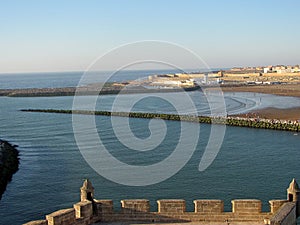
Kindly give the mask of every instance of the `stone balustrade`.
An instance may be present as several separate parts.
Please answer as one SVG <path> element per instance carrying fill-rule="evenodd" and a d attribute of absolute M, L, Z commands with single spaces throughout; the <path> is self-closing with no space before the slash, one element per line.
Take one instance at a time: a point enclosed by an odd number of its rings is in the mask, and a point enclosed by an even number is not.
<path fill-rule="evenodd" d="M 131 199 L 121 200 L 121 210 L 114 210 L 114 204 L 112 200 L 101 200 L 93 199 L 89 200 L 94 194 L 94 189 L 91 184 L 87 179 L 81 189 L 81 201 L 73 205 L 73 208 L 59 210 L 50 214 L 43 220 L 32 221 L 23 225 L 89 225 L 98 222 L 128 222 L 151 223 L 168 223 L 197 222 L 212 223 L 217 222 L 221 224 L 234 222 L 235 223 L 240 223 L 244 222 L 248 224 L 255 223 L 260 223 L 270 225 L 287 225 L 295 223 L 300 211 L 300 190 L 298 185 L 294 178 L 287 190 L 288 196 L 288 200 L 270 200 L 270 212 L 262 212 L 262 201 L 255 199 L 240 199 L 232 200 L 232 209 L 228 212 L 224 211 L 224 202 L 221 200 L 214 200 L 202 199 L 194 200 L 194 210 L 190 212 L 186 210 L 186 201 L 182 199 L 165 199 L 157 200 L 157 211 L 151 211 L 151 205 L 149 200 L 145 199 Z"/>

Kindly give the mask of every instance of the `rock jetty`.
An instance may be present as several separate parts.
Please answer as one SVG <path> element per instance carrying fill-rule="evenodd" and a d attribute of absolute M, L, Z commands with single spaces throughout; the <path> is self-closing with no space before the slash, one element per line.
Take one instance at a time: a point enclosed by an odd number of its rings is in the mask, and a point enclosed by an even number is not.
<path fill-rule="evenodd" d="M 17 147 L 16 145 L 12 145 L 8 142 L 3 140 L 0 140 L 0 200 L 4 192 L 9 181 L 10 182 L 11 181 L 13 174 L 17 172 L 19 167 L 19 151 L 15 148 Z"/>
<path fill-rule="evenodd" d="M 120 112 L 98 111 L 74 110 L 68 110 L 46 109 L 23 109 L 20 111 L 29 112 L 52 113 L 75 114 L 97 115 L 104 116 L 111 116 L 130 117 L 134 118 L 157 119 L 170 120 L 191 122 L 195 122 L 211 124 L 220 124 L 232 126 L 267 129 L 289 131 L 296 132 L 300 132 L 300 122 L 298 121 L 287 120 L 267 119 L 254 118 L 232 117 L 231 116 L 225 117 L 214 117 L 202 116 L 188 115 L 166 114 L 149 113 L 137 112 Z"/>

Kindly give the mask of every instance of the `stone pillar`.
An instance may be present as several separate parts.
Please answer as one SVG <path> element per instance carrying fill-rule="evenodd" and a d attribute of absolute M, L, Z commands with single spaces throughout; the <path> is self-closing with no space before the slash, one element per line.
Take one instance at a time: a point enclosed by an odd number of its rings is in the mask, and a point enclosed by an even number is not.
<path fill-rule="evenodd" d="M 298 185 L 295 179 L 293 179 L 289 186 L 289 188 L 287 190 L 287 200 L 291 202 L 296 202 L 296 216 L 298 217 L 300 214 L 300 190 Z"/>
<path fill-rule="evenodd" d="M 161 213 L 184 213 L 186 211 L 186 207 L 185 200 L 177 199 L 170 199 L 168 200 L 159 200 L 157 201 L 158 205 L 158 212 Z"/>
<path fill-rule="evenodd" d="M 209 213 L 213 214 L 222 213 L 224 212 L 224 202 L 221 200 L 194 200 L 195 209 L 195 213 Z"/>
<path fill-rule="evenodd" d="M 84 182 L 82 187 L 80 188 L 81 192 L 81 201 L 87 201 L 85 200 L 93 201 L 94 197 L 94 187 L 93 187 L 91 182 L 90 182 L 87 178 Z"/>
<path fill-rule="evenodd" d="M 271 213 L 275 213 L 279 210 L 281 206 L 288 202 L 288 200 L 271 200 L 269 201 L 270 205 Z"/>
<path fill-rule="evenodd" d="M 150 212 L 150 204 L 149 200 L 143 199 L 132 199 L 130 200 L 121 200 L 122 212 L 123 213 L 146 213 Z"/>
<path fill-rule="evenodd" d="M 76 219 L 77 218 L 86 218 L 90 219 L 93 215 L 93 211 L 92 204 L 90 201 L 82 201 L 80 202 L 79 202 L 73 205 L 73 206 L 75 210 Z"/>
<path fill-rule="evenodd" d="M 109 222 L 113 221 L 114 216 L 113 205 L 113 201 L 111 200 L 94 200 L 95 210 L 97 213 L 97 218 L 100 220 L 98 221 Z"/>
<path fill-rule="evenodd" d="M 235 213 L 246 213 L 257 214 L 261 213 L 262 205 L 261 201 L 260 200 L 252 199 L 240 199 L 238 200 L 232 200 L 232 212 Z"/>
<path fill-rule="evenodd" d="M 75 216 L 75 209 L 73 208 L 68 208 L 70 209 L 65 209 L 54 212 L 48 215 L 46 215 L 46 220 L 48 221 L 48 225 L 62 225 L 71 224 L 75 224 L 76 217 Z"/>

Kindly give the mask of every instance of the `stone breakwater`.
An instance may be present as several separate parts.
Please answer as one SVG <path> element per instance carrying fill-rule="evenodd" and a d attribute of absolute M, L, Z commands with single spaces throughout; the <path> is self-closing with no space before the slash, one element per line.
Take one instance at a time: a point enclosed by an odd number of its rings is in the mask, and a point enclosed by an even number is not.
<path fill-rule="evenodd" d="M 109 83 L 104 85 L 100 92 L 98 87 L 92 86 L 85 86 L 76 88 L 76 87 L 52 88 L 39 88 L 17 89 L 0 89 L 0 96 L 15 97 L 37 97 L 60 96 L 66 96 L 83 95 L 81 96 L 90 95 L 96 95 L 119 94 L 128 94 L 147 93 L 168 92 L 172 92 L 193 91 L 198 90 L 200 87 L 197 86 L 185 88 L 160 88 L 148 89 L 142 86 L 130 86 L 126 87 L 118 86 L 114 86 Z"/>
<path fill-rule="evenodd" d="M 45 109 L 23 109 L 20 111 L 28 112 L 51 113 L 76 114 L 92 115 L 107 116 L 111 116 L 130 117 L 134 118 L 157 119 L 179 121 L 194 122 L 212 124 L 218 124 L 223 125 L 243 127 L 256 128 L 277 130 L 297 132 L 300 132 L 300 122 L 298 121 L 287 120 L 267 119 L 254 118 L 232 117 L 212 117 L 202 116 L 188 115 L 166 114 L 149 113 L 135 112 L 120 112 L 98 111 L 74 110 L 67 110 Z"/>
<path fill-rule="evenodd" d="M 10 182 L 11 181 L 13 174 L 17 172 L 18 171 L 19 163 L 19 153 L 15 145 L 11 145 L 8 141 L 0 140 L 0 200 L 4 192 L 9 181 Z"/>
<path fill-rule="evenodd" d="M 157 200 L 157 211 L 151 211 L 150 201 L 146 199 L 133 199 L 121 200 L 121 211 L 114 210 L 114 205 L 112 200 L 99 200 L 94 198 L 94 188 L 89 180 L 85 180 L 80 190 L 81 196 L 81 201 L 73 205 L 73 208 L 62 209 L 47 215 L 45 219 L 29 222 L 23 225 L 85 225 L 107 223 L 117 222 L 120 223 L 142 223 L 146 224 L 161 223 L 186 223 L 195 222 L 203 224 L 209 224 L 213 223 L 224 224 L 258 224 L 281 225 L 288 225 L 295 224 L 296 220 L 299 215 L 300 207 L 300 190 L 294 178 L 287 190 L 287 199 L 277 200 L 270 200 L 270 209 L 267 213 L 262 211 L 262 201 L 255 199 L 242 199 L 232 200 L 232 209 L 229 213 L 224 211 L 224 202 L 220 200 L 198 199 L 193 201 L 195 207 L 193 212 L 186 212 L 186 201 L 182 199 L 165 199 Z"/>

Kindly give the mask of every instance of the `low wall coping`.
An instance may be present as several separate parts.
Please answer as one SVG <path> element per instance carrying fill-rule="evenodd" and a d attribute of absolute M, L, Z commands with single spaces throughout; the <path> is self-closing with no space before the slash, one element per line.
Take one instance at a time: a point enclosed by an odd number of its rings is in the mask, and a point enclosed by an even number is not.
<path fill-rule="evenodd" d="M 261 200 L 255 199 L 235 199 L 230 202 L 238 202 L 236 203 L 243 202 L 252 202 L 250 203 L 255 202 L 261 202 Z"/>
<path fill-rule="evenodd" d="M 158 202 L 162 201 L 167 202 L 185 202 L 185 200 L 183 199 L 160 199 L 156 201 Z"/>
<path fill-rule="evenodd" d="M 149 202 L 149 200 L 145 199 L 125 199 L 121 200 L 121 202 Z"/>
<path fill-rule="evenodd" d="M 78 206 L 83 206 L 87 205 L 92 204 L 92 202 L 88 200 L 86 200 L 84 201 L 78 202 L 73 205 L 76 206 L 74 205 Z"/>
<path fill-rule="evenodd" d="M 193 201 L 194 203 L 197 202 L 223 202 L 223 200 L 215 199 L 197 199 Z"/>
<path fill-rule="evenodd" d="M 73 211 L 75 211 L 75 209 L 73 208 L 69 208 L 67 209 L 63 209 L 59 210 L 47 215 L 47 217 L 53 217 L 60 216 L 60 215 L 69 213 Z"/>

